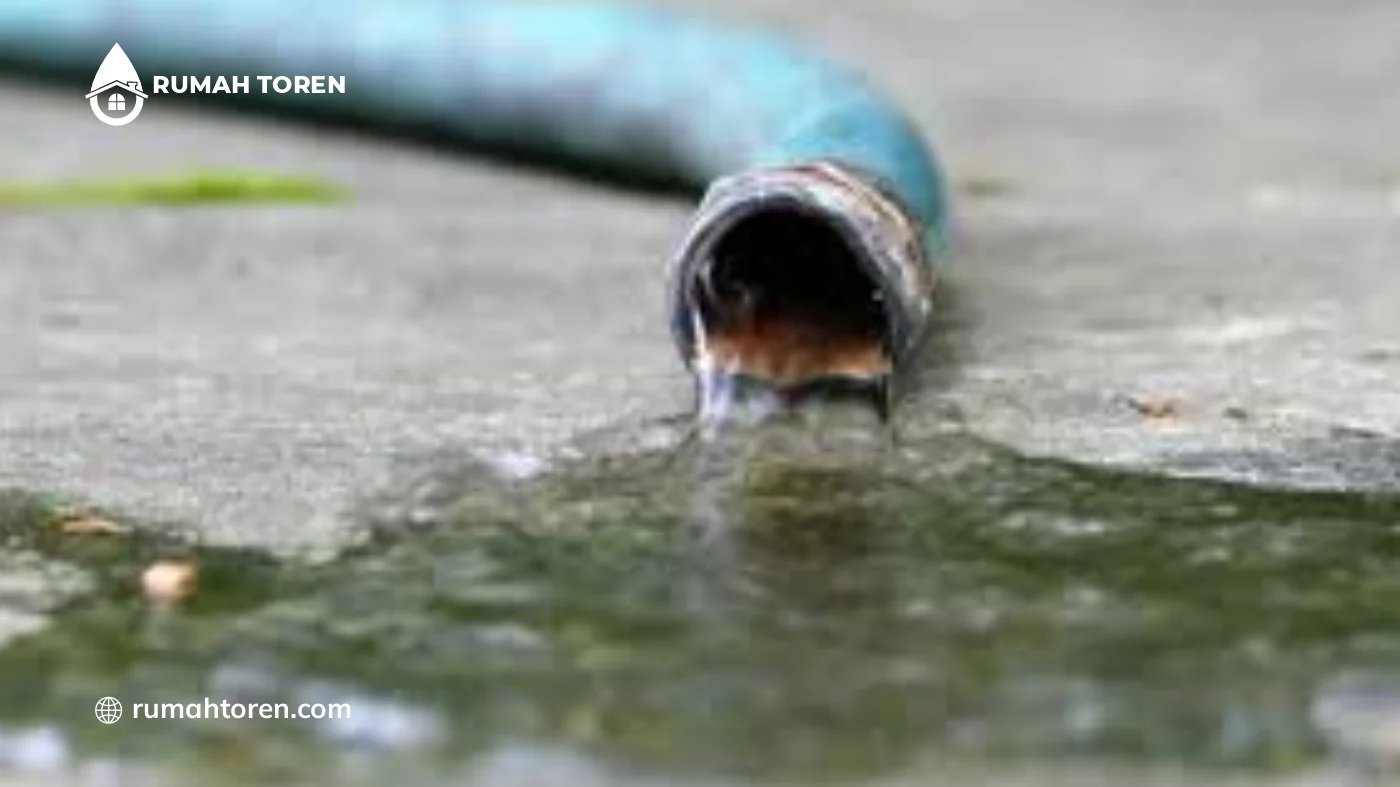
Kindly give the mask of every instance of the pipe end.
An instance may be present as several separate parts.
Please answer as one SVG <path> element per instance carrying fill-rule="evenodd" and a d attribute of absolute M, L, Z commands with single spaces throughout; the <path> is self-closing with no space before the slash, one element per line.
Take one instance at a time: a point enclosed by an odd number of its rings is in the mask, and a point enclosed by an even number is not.
<path fill-rule="evenodd" d="M 869 398 L 884 418 L 889 412 L 893 378 L 909 361 L 927 325 L 935 279 L 918 221 L 871 177 L 847 165 L 824 160 L 796 166 L 752 170 L 716 181 L 708 191 L 672 265 L 670 284 L 672 332 L 678 351 L 701 388 L 702 408 L 711 408 L 708 392 L 718 378 L 737 379 L 790 403 L 816 395 L 858 395 Z"/>

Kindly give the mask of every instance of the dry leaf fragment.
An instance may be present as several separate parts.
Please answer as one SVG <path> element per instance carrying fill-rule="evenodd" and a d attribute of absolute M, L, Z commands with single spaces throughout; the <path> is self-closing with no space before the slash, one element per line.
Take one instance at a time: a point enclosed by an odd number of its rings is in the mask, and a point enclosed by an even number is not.
<path fill-rule="evenodd" d="M 128 532 L 127 528 L 102 516 L 88 513 L 76 513 L 58 520 L 57 526 L 61 533 L 72 535 L 114 535 Z"/>

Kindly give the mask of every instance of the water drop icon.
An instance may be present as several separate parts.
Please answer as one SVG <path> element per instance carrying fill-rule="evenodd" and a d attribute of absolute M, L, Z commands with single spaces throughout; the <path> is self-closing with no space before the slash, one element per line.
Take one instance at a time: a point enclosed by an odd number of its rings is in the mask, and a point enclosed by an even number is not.
<path fill-rule="evenodd" d="M 139 115 L 146 98 L 140 76 L 124 51 L 119 44 L 115 43 L 100 65 L 92 82 L 91 90 L 86 96 L 95 115 L 105 124 L 116 126 L 127 125 Z"/>

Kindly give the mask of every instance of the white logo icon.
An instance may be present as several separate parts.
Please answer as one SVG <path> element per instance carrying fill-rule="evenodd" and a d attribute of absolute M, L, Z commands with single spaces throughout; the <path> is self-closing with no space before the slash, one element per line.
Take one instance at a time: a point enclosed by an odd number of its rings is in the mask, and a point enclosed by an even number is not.
<path fill-rule="evenodd" d="M 127 125 L 139 115 L 147 95 L 143 92 L 140 76 L 118 43 L 114 45 L 100 66 L 93 80 L 91 92 L 87 94 L 92 110 L 100 121 L 111 126 Z"/>
<path fill-rule="evenodd" d="M 109 696 L 104 697 L 97 701 L 95 709 L 96 718 L 103 724 L 113 724 L 121 718 L 123 709 L 121 703 L 115 698 Z"/>

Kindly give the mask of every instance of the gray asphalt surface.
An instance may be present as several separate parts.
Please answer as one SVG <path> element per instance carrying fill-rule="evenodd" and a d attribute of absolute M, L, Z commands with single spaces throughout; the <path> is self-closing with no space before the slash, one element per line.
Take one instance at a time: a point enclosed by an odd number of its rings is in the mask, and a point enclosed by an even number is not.
<path fill-rule="evenodd" d="M 1286 484 L 1400 486 L 1400 314 L 1393 306 L 1400 287 L 1400 166 L 1393 143 L 1400 126 L 1400 6 L 1386 0 L 1136 3 L 1087 0 L 897 0 L 816 6 L 796 0 L 725 0 L 721 13 L 787 26 L 868 69 L 926 125 L 961 188 L 961 250 L 951 274 L 964 318 L 948 383 L 911 404 L 905 417 L 916 422 L 951 402 L 974 431 L 1031 453 Z M 396 462 L 435 453 L 538 454 L 583 432 L 685 412 L 689 390 L 665 333 L 661 272 L 689 206 L 421 149 L 243 116 L 197 113 L 169 98 L 149 103 L 138 123 L 116 130 L 95 122 L 80 96 L 10 81 L 0 83 L 1 179 L 42 178 L 232 165 L 327 175 L 348 185 L 358 197 L 351 207 L 12 212 L 0 220 L 0 484 L 57 492 L 151 516 L 189 521 L 215 542 L 331 546 L 350 536 L 345 513 L 357 496 L 375 490 Z M 1174 417 L 1145 419 L 1131 400 L 1171 401 Z"/>

